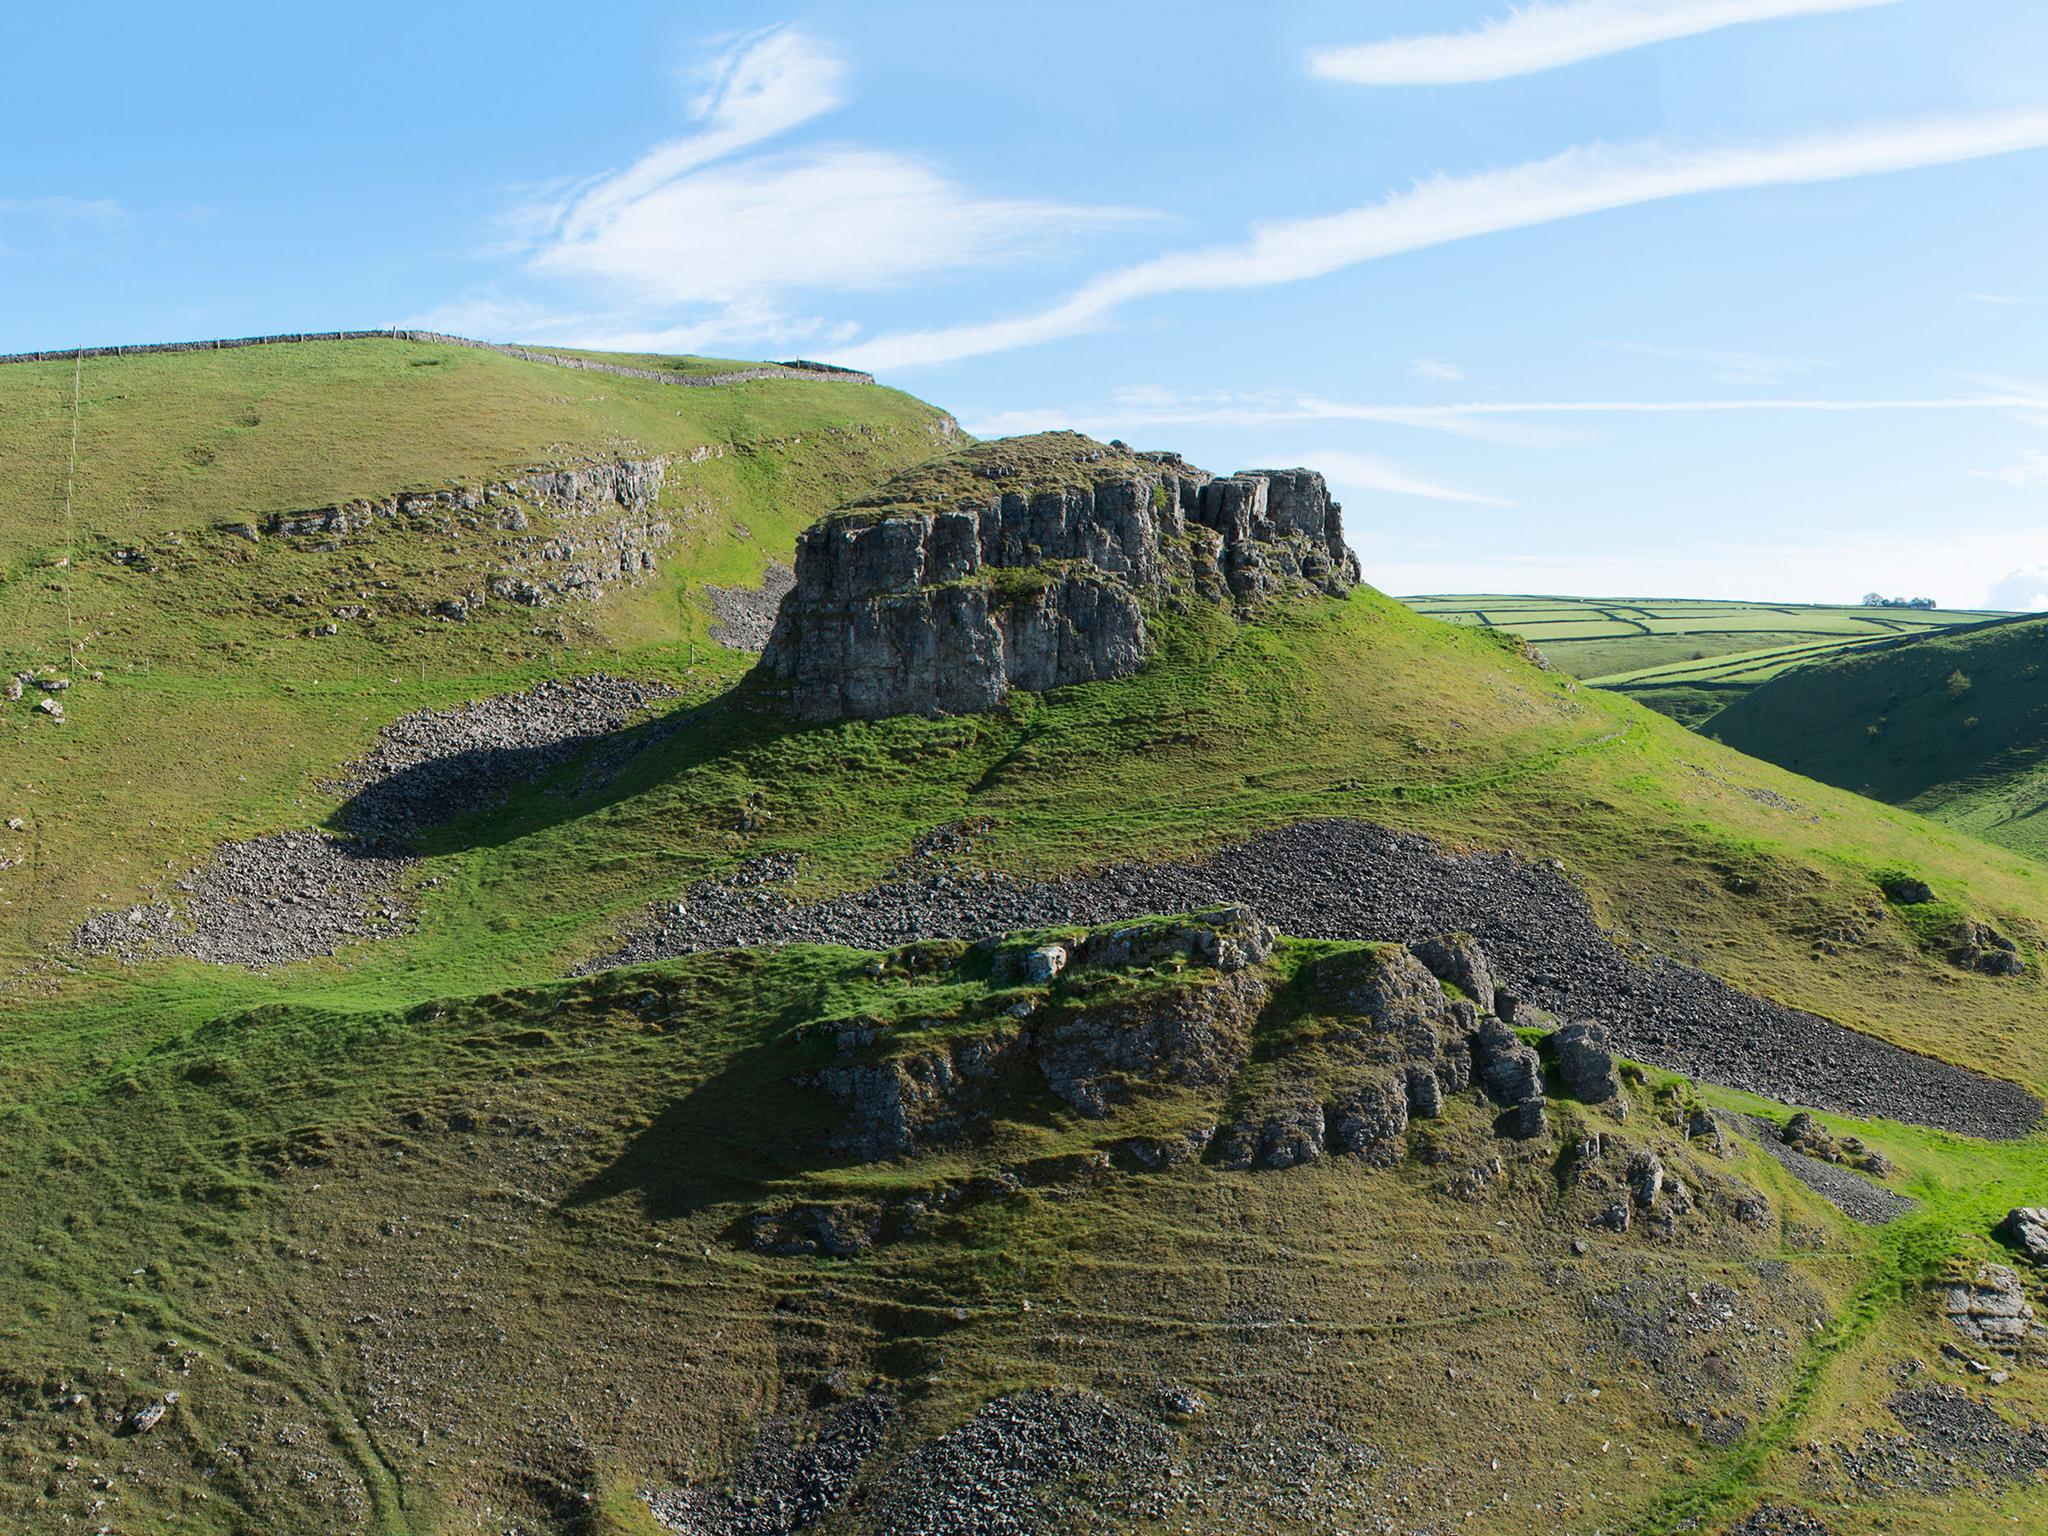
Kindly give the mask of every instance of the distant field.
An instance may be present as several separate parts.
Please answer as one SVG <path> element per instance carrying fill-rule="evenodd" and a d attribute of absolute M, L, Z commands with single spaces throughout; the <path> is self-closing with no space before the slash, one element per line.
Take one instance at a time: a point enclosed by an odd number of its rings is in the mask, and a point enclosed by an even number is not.
<path fill-rule="evenodd" d="M 2004 616 L 1990 612 L 1683 600 L 1578 598 L 1525 595 L 1440 595 L 1405 599 L 1418 612 L 1449 622 L 1487 626 L 1519 633 L 1558 667 L 1596 685 L 1628 694 L 1688 724 L 1696 724 L 1791 666 L 1850 650 L 1938 633 Z"/>
<path fill-rule="evenodd" d="M 1791 669 L 1738 698 L 1705 729 L 1740 750 L 1795 771 L 1941 820 L 2038 857 L 2048 856 L 2048 618 L 2034 616 L 1948 631 L 1912 640 L 1830 654 L 1816 665 Z"/>

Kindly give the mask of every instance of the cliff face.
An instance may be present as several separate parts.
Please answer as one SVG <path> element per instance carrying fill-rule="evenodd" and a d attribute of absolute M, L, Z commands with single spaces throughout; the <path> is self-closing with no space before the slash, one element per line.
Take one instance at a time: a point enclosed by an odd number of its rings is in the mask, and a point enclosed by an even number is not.
<path fill-rule="evenodd" d="M 1340 595 L 1358 581 L 1357 561 L 1342 540 L 1340 513 L 1321 476 L 1309 470 L 1252 471 L 1217 479 L 1169 454 L 1136 455 L 1065 433 L 990 443 L 910 475 L 808 529 L 798 543 L 795 586 L 782 603 L 758 672 L 794 713 L 815 720 L 970 712 L 994 706 L 1014 687 L 1032 691 L 1129 674 L 1143 664 L 1149 649 L 1148 617 L 1163 607 L 1203 601 L 1250 606 L 1289 590 Z"/>

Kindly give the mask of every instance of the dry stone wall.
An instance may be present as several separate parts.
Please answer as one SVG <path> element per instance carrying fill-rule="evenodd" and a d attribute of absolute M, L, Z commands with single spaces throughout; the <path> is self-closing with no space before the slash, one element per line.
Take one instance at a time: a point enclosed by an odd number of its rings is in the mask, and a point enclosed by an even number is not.
<path fill-rule="evenodd" d="M 685 387 L 711 387 L 765 379 L 796 378 L 817 381 L 874 384 L 872 374 L 809 360 L 768 363 L 717 373 L 689 375 L 575 357 L 529 348 L 421 330 L 385 329 L 279 334 L 182 342 L 84 347 L 0 355 L 0 366 L 21 363 L 227 350 L 257 346 L 372 339 L 461 346 L 566 368 L 606 373 Z"/>

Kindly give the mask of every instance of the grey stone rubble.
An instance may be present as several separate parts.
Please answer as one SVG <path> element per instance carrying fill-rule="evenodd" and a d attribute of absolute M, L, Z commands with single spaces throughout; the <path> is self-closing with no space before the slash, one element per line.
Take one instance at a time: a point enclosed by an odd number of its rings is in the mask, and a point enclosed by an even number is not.
<path fill-rule="evenodd" d="M 975 712 L 996 706 L 1014 689 L 1034 691 L 1131 674 L 1151 649 L 1147 615 L 1164 603 L 1206 600 L 1254 604 L 1287 589 L 1346 592 L 1360 576 L 1323 477 L 1309 470 L 1260 470 L 1217 479 L 1169 454 L 1130 455 L 1069 433 L 1058 450 L 1093 479 L 1089 487 L 1036 491 L 990 489 L 981 502 L 936 511 L 888 502 L 889 490 L 807 528 L 797 544 L 794 591 L 784 600 L 754 676 L 789 712 L 813 720 Z M 999 442 L 968 450 L 983 476 L 998 481 L 1011 471 Z"/>
<path fill-rule="evenodd" d="M 74 933 L 80 951 L 137 960 L 155 954 L 261 969 L 332 955 L 346 942 L 387 937 L 408 925 L 410 907 L 396 894 L 417 860 L 407 851 L 421 832 L 466 812 L 487 808 L 516 786 L 573 757 L 601 735 L 616 731 L 673 690 L 599 674 L 487 699 L 446 711 L 416 710 L 387 726 L 369 755 L 345 769 L 341 781 L 323 787 L 346 798 L 334 820 L 341 831 L 293 830 L 220 845 L 207 862 L 176 881 L 162 899 L 91 917 Z"/>
<path fill-rule="evenodd" d="M 794 1416 L 773 1420 L 762 1428 L 755 1448 L 714 1487 L 662 1490 L 647 1499 L 653 1515 L 666 1529 L 688 1536 L 783 1536 L 814 1524 L 845 1501 L 865 1465 L 881 1447 L 897 1408 L 894 1398 L 871 1393 L 831 1407 L 810 1424 Z"/>
<path fill-rule="evenodd" d="M 1753 1511 L 1739 1524 L 1730 1529 L 1726 1536 L 1828 1536 L 1827 1526 L 1810 1512 L 1768 1503 Z"/>
<path fill-rule="evenodd" d="M 758 653 L 767 645 L 782 599 L 795 587 L 795 570 L 781 561 L 770 561 L 758 587 L 722 587 L 708 584 L 704 590 L 715 621 L 710 632 L 713 640 L 734 650 Z"/>
<path fill-rule="evenodd" d="M 1940 1494 L 1967 1487 L 2001 1487 L 2031 1482 L 2048 1469 L 2048 1428 L 2034 1423 L 2017 1429 L 1984 1400 L 1943 1385 L 1906 1388 L 1894 1394 L 1887 1404 L 1906 1433 L 1887 1437 L 1867 1430 L 1858 1446 L 1838 1444 L 1833 1449 L 1840 1470 L 1860 1499 L 1880 1498 L 1901 1488 Z"/>
<path fill-rule="evenodd" d="M 963 1425 L 899 1459 L 872 1491 L 852 1506 L 862 1526 L 896 1536 L 1036 1536 L 1053 1531 L 1130 1529 L 1132 1520 L 1163 1515 L 1170 1506 L 1167 1490 L 1174 1480 L 1175 1438 L 1162 1426 L 1090 1392 L 1046 1388 L 990 1401 Z"/>
<path fill-rule="evenodd" d="M 1838 1165 L 1810 1156 L 1783 1141 L 1779 1127 L 1758 1117 L 1748 1117 L 1749 1127 L 1758 1143 L 1800 1181 L 1855 1220 L 1866 1225 L 1883 1225 L 1911 1211 L 1918 1202 L 1884 1188 L 1871 1180 Z"/>
<path fill-rule="evenodd" d="M 206 864 L 176 882 L 174 897 L 92 917 L 77 930 L 73 940 L 78 949 L 133 960 L 149 955 L 172 955 L 218 964 L 260 969 L 331 954 L 350 940 L 385 937 L 405 927 L 409 907 L 394 894 L 413 860 L 394 853 L 379 854 L 358 841 L 303 829 L 222 844 Z"/>
<path fill-rule="evenodd" d="M 814 902 L 796 902 L 774 888 L 774 866 L 696 885 L 681 902 L 665 904 L 618 951 L 581 969 L 636 963 L 715 948 L 816 941 L 883 950 L 924 938 L 979 938 L 1026 928 L 1111 922 L 1233 903 L 1250 904 L 1281 932 L 1308 938 L 1406 941 L 1446 931 L 1477 935 L 1502 986 L 1565 1017 L 1597 1017 L 1609 1028 L 1615 1049 L 1632 1058 L 1786 1101 L 2002 1139 L 2026 1135 L 2041 1121 L 2041 1103 L 2019 1086 L 1908 1052 L 1818 1016 L 1747 994 L 1716 978 L 1602 931 L 1582 894 L 1555 871 L 1508 853 L 1457 853 L 1426 839 L 1354 821 L 1301 822 L 1228 846 L 1200 862 L 1117 865 L 1040 882 L 948 864 L 934 854 L 878 886 Z"/>
<path fill-rule="evenodd" d="M 409 843 L 427 828 L 499 801 L 509 790 L 544 773 L 675 693 L 667 686 L 594 674 L 567 681 L 546 681 L 524 691 L 477 700 L 449 710 L 422 709 L 398 718 L 380 732 L 372 751 L 321 787 L 345 798 L 337 823 L 360 839 L 386 843 Z"/>

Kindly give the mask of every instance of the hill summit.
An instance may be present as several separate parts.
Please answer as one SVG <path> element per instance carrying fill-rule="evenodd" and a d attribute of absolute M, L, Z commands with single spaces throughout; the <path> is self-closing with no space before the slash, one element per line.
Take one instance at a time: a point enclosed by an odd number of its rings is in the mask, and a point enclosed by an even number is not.
<path fill-rule="evenodd" d="M 1129 675 L 1150 653 L 1147 613 L 1201 602 L 1249 607 L 1288 591 L 1343 595 L 1359 581 L 1358 562 L 1342 540 L 1341 511 L 1320 474 L 1306 469 L 1245 471 L 1218 478 L 1170 453 L 1136 453 L 1068 431 L 985 443 L 905 474 L 811 527 L 797 542 L 795 587 L 784 600 L 758 671 L 796 714 L 814 720 L 976 712 L 999 704 L 1013 687 L 1034 691 Z"/>

